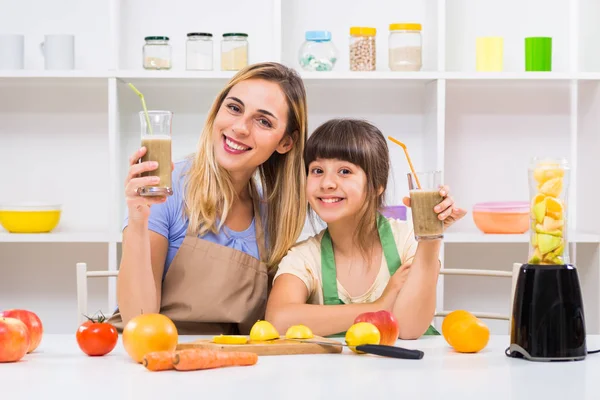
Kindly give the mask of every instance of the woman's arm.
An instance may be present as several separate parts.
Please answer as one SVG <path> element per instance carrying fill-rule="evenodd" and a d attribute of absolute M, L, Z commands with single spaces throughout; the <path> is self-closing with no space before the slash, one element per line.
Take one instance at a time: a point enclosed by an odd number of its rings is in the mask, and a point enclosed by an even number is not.
<path fill-rule="evenodd" d="M 418 243 L 415 256 L 410 267 L 410 272 L 402 289 L 399 293 L 393 307 L 393 313 L 398 321 L 400 329 L 399 334 L 399 339 L 417 339 L 426 332 L 434 316 L 436 304 L 436 294 L 437 282 L 440 269 L 439 254 L 442 240 L 433 240 L 431 241 L 422 241 Z"/>
<path fill-rule="evenodd" d="M 285 273 L 279 276 L 276 280 L 269 298 L 266 311 L 266 320 L 272 323 L 282 336 L 290 326 L 300 324 L 308 326 L 315 335 L 324 336 L 335 334 L 346 331 L 354 322 L 355 318 L 362 313 L 376 311 L 383 309 L 391 310 L 400 289 L 397 280 L 391 280 L 381 297 L 374 303 L 333 305 L 320 305 L 306 304 L 309 294 L 306 286 L 302 280 L 294 275 Z"/>
<path fill-rule="evenodd" d="M 168 241 L 164 236 L 149 230 L 147 223 L 130 223 L 123 232 L 123 247 L 122 256 L 117 284 L 117 292 L 119 308 L 122 319 L 125 324 L 132 318 L 143 313 L 159 313 L 161 297 L 162 278 L 168 247 Z"/>

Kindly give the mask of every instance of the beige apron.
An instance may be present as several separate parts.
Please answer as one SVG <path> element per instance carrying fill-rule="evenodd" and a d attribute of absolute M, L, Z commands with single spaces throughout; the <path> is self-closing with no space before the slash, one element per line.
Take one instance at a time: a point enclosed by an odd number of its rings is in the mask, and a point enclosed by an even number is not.
<path fill-rule="evenodd" d="M 253 324 L 258 320 L 264 318 L 268 293 L 270 289 L 270 276 L 265 262 L 266 254 L 263 228 L 257 200 L 253 200 L 254 206 L 254 217 L 260 261 L 252 256 L 241 251 L 204 240 L 188 232 L 174 258 L 162 283 L 162 291 L 160 313 L 167 316 L 175 323 L 179 334 L 207 335 L 220 334 L 248 334 Z M 123 328 L 123 324 L 118 310 L 109 320 L 120 332 Z"/>

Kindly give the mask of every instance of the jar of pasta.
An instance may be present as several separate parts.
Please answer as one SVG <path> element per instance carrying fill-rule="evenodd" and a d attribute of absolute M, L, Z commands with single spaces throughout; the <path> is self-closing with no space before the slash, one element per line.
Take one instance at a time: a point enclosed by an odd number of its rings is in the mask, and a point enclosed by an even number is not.
<path fill-rule="evenodd" d="M 350 70 L 355 71 L 374 71 L 376 68 L 376 28 L 368 27 L 350 27 L 350 52 L 349 56 L 350 66 Z"/>
<path fill-rule="evenodd" d="M 389 68 L 393 71 L 419 71 L 422 67 L 422 47 L 421 24 L 417 23 L 394 23 L 389 26 L 390 31 L 388 48 L 389 54 Z"/>
<path fill-rule="evenodd" d="M 225 71 L 236 71 L 248 66 L 248 34 L 244 33 L 224 33 L 221 44 L 221 69 Z"/>

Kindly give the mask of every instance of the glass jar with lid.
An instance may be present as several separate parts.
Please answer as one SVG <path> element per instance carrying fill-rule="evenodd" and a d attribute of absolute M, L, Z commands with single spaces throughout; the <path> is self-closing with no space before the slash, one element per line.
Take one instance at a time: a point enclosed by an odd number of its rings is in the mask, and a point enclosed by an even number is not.
<path fill-rule="evenodd" d="M 350 62 L 350 70 L 355 71 L 374 71 L 376 68 L 376 28 L 368 27 L 350 27 L 350 52 L 349 56 Z"/>
<path fill-rule="evenodd" d="M 143 67 L 146 69 L 162 70 L 163 69 L 171 69 L 172 65 L 171 59 L 172 57 L 172 51 L 171 46 L 169 43 L 169 37 L 165 36 L 147 36 L 145 39 L 145 44 L 143 47 Z"/>
<path fill-rule="evenodd" d="M 248 66 L 248 34 L 244 33 L 224 33 L 221 45 L 221 69 L 225 71 L 236 71 Z"/>
<path fill-rule="evenodd" d="M 422 37 L 421 33 L 422 27 L 420 23 L 395 23 L 389 25 L 389 42 L 388 46 L 389 56 L 389 68 L 393 71 L 419 71 L 422 67 Z"/>
<path fill-rule="evenodd" d="M 338 55 L 337 49 L 331 40 L 332 38 L 331 32 L 327 31 L 305 31 L 305 41 L 302 45 L 299 52 L 299 63 L 303 70 L 310 71 L 330 71 L 334 68 Z"/>
<path fill-rule="evenodd" d="M 210 33 L 202 33 L 187 33 L 186 52 L 186 70 L 213 70 L 213 35 Z"/>

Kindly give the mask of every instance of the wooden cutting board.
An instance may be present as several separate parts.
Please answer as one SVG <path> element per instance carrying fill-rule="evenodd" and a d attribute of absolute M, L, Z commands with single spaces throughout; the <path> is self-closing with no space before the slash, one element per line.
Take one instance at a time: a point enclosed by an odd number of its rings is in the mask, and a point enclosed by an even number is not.
<path fill-rule="evenodd" d="M 212 342 L 212 339 L 202 339 L 191 342 L 177 344 L 177 350 L 192 348 L 201 348 L 228 351 L 241 351 L 252 352 L 262 356 L 273 355 L 319 354 L 342 353 L 342 346 L 330 346 L 312 343 L 301 342 L 283 338 L 264 342 L 249 342 L 246 344 L 217 344 Z M 340 344 L 340 342 L 326 338 L 315 336 L 313 340 L 329 342 L 336 344 Z"/>

